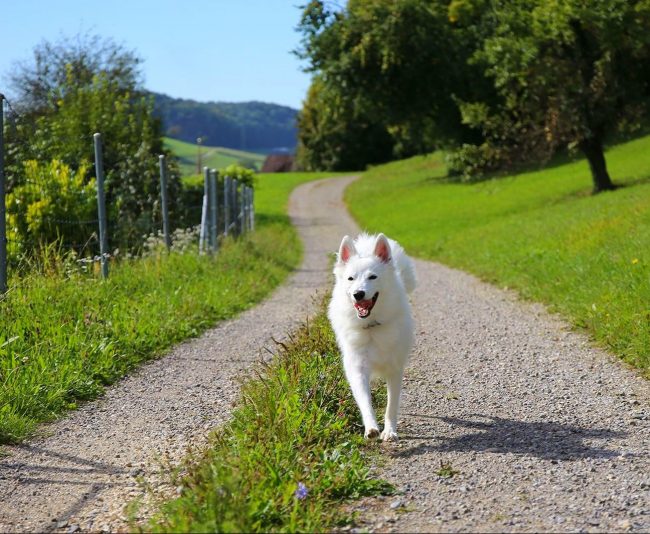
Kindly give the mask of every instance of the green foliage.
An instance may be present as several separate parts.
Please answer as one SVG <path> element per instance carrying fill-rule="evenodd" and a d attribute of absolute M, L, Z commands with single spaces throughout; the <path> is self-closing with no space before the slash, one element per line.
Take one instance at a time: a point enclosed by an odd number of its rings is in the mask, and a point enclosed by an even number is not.
<path fill-rule="evenodd" d="M 457 2 L 460 32 L 475 36 L 476 46 L 471 63 L 481 67 L 491 80 L 499 98 L 493 101 L 464 99 L 460 104 L 463 121 L 471 127 L 478 128 L 491 145 L 502 153 L 502 166 L 531 159 L 545 161 L 559 149 L 567 146 L 580 148 L 590 161 L 596 191 L 612 187 L 602 156 L 603 143 L 619 132 L 639 129 L 649 110 L 647 105 L 650 84 L 650 5 L 646 0 L 602 2 L 586 2 L 579 0 L 548 2 L 542 0 L 510 1 L 496 2 Z"/>
<path fill-rule="evenodd" d="M 487 142 L 485 142 L 480 145 L 464 144 L 460 147 L 446 154 L 445 160 L 450 178 L 459 176 L 461 181 L 465 182 L 478 181 L 486 178 L 486 173 L 496 171 L 504 167 L 504 151 Z"/>
<path fill-rule="evenodd" d="M 42 45 L 35 50 L 37 65 L 16 80 L 29 88 L 31 79 L 47 78 L 42 89 L 46 95 L 34 102 L 25 94 L 20 102 L 20 112 L 6 137 L 9 149 L 7 170 L 10 189 L 25 183 L 24 162 L 32 159 L 44 164 L 55 159 L 62 161 L 74 171 L 94 164 L 93 134 L 99 131 L 102 135 L 109 229 L 110 248 L 136 247 L 141 244 L 143 235 L 159 224 L 159 206 L 160 184 L 157 155 L 164 154 L 159 122 L 152 115 L 152 102 L 141 92 L 136 74 L 139 59 L 109 42 L 103 50 L 89 50 L 95 40 L 81 41 L 76 44 Z M 179 173 L 171 161 L 167 183 L 170 198 L 177 198 L 180 190 Z"/>
<path fill-rule="evenodd" d="M 302 158 L 312 166 L 327 166 L 332 154 L 346 150 L 344 146 L 361 141 L 355 126 L 363 116 L 389 135 L 394 157 L 426 152 L 437 148 L 460 147 L 450 160 L 455 171 L 467 177 L 526 163 L 546 161 L 561 149 L 579 148 L 589 160 L 596 191 L 613 188 L 603 156 L 603 144 L 620 133 L 637 130 L 648 119 L 650 87 L 650 5 L 647 0 L 592 2 L 581 0 L 425 0 L 350 0 L 345 9 L 333 9 L 328 2 L 313 0 L 305 6 L 299 28 L 304 37 L 298 55 L 309 62 L 306 70 L 316 73 L 299 122 Z M 359 151 L 355 169 L 373 161 L 374 153 Z"/>
<path fill-rule="evenodd" d="M 344 377 L 335 338 L 322 311 L 310 324 L 301 328 L 258 375 L 244 383 L 240 402 L 230 422 L 213 434 L 210 445 L 203 454 L 189 458 L 183 469 L 187 474 L 173 484 L 182 486 L 181 496 L 165 504 L 146 530 L 165 532 L 321 532 L 330 530 L 348 519 L 340 510 L 341 500 L 390 491 L 390 486 L 369 476 L 357 410 Z"/>
<path fill-rule="evenodd" d="M 94 179 L 87 180 L 87 168 L 82 164 L 75 173 L 67 164 L 55 159 L 45 165 L 33 160 L 25 162 L 25 183 L 14 187 L 7 197 L 7 226 L 8 238 L 12 245 L 9 250 L 14 258 L 21 256 L 24 251 L 22 247 L 28 244 L 33 247 L 40 243 L 48 243 L 60 241 L 78 248 L 89 240 L 95 228 L 77 224 L 68 224 L 72 221 L 88 221 L 96 218 L 97 207 L 96 186 Z"/>
<path fill-rule="evenodd" d="M 242 166 L 237 164 L 231 164 L 221 170 L 220 174 L 221 178 L 227 176 L 240 182 L 250 187 L 254 186 L 256 179 L 256 175 L 254 170 Z"/>
<path fill-rule="evenodd" d="M 516 289 L 522 296 L 547 303 L 553 311 L 558 311 L 626 361 L 646 372 L 650 367 L 650 324 L 648 320 L 650 261 L 647 252 L 650 248 L 650 136 L 613 147 L 608 153 L 610 164 L 623 186 L 617 191 L 595 196 L 589 196 L 590 178 L 587 163 L 583 160 L 566 163 L 559 162 L 545 170 L 531 171 L 473 184 L 448 183 L 442 155 L 438 153 L 375 167 L 347 190 L 347 201 L 353 214 L 368 231 L 382 231 L 400 241 L 411 253 L 472 272 L 492 282 Z"/>
<path fill-rule="evenodd" d="M 442 478 L 451 478 L 461 472 L 455 469 L 454 469 L 451 463 L 446 463 L 441 460 L 440 463 L 440 468 L 436 471 L 436 475 Z"/>
<path fill-rule="evenodd" d="M 364 169 L 368 163 L 378 163 L 388 161 L 392 155 L 392 141 L 385 127 L 373 120 L 369 115 L 358 112 L 341 91 L 326 84 L 318 78 L 313 81 L 298 119 L 299 131 L 299 144 L 297 154 L 297 160 L 300 167 L 309 170 L 332 170 L 336 171 Z"/>
<path fill-rule="evenodd" d="M 141 85 L 140 65 L 142 61 L 135 53 L 109 39 L 104 39 L 99 36 L 86 33 L 73 36 L 62 36 L 56 43 L 44 40 L 34 47 L 32 60 L 16 64 L 9 77 L 12 87 L 18 98 L 21 113 L 33 116 L 48 112 L 51 108 L 53 97 L 58 94 L 62 87 L 75 86 L 85 86 L 91 84 L 94 77 L 100 72 L 112 83 L 117 83 L 123 90 Z"/>
<path fill-rule="evenodd" d="M 471 50 L 455 34 L 447 19 L 447 1 L 432 1 L 408 0 L 397 2 L 386 0 L 359 0 L 348 2 L 347 9 L 340 11 L 329 10 L 325 2 L 312 1 L 305 7 L 300 28 L 303 35 L 302 48 L 297 54 L 308 61 L 307 70 L 316 73 L 306 102 L 299 118 L 299 135 L 302 157 L 311 167 L 334 168 L 332 154 L 349 150 L 357 157 L 353 168 L 364 168 L 367 164 L 430 150 L 451 140 L 476 139 L 462 124 L 454 97 L 468 98 L 482 87 L 482 76 L 465 62 Z M 375 138 L 368 138 L 371 132 L 380 140 L 380 147 L 374 148 Z"/>

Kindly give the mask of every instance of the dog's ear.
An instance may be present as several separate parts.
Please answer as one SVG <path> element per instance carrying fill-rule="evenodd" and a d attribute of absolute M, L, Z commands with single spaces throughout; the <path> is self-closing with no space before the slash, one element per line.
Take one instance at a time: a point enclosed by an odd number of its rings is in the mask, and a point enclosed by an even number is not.
<path fill-rule="evenodd" d="M 386 237 L 382 232 L 377 236 L 375 245 L 374 254 L 384 263 L 388 263 L 391 259 L 391 254 L 390 245 Z"/>
<path fill-rule="evenodd" d="M 357 253 L 356 249 L 352 240 L 348 235 L 344 236 L 340 245 L 338 256 L 339 263 L 347 263 L 351 257 Z"/>

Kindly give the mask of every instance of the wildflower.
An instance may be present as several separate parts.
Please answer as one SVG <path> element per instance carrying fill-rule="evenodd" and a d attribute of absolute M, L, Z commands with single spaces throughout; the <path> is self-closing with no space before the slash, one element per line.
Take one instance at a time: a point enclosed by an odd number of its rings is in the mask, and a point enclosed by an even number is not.
<path fill-rule="evenodd" d="M 303 482 L 299 482 L 297 488 L 294 493 L 294 497 L 300 500 L 302 500 L 306 498 L 308 494 L 308 489 Z"/>
<path fill-rule="evenodd" d="M 633 264 L 637 264 L 639 261 L 639 259 L 637 258 L 633 258 L 635 259 L 632 259 L 631 263 Z"/>

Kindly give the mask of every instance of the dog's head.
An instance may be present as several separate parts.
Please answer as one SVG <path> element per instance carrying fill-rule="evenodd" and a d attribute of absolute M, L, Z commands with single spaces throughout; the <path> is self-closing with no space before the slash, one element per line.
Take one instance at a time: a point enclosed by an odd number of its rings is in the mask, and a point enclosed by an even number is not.
<path fill-rule="evenodd" d="M 380 296 L 384 277 L 388 269 L 392 269 L 390 244 L 384 234 L 379 234 L 376 238 L 372 255 L 360 255 L 356 249 L 353 240 L 348 236 L 344 237 L 340 246 L 336 266 L 334 270 L 337 280 L 337 286 L 343 288 L 357 314 L 360 319 L 365 319 L 369 317 Z"/>

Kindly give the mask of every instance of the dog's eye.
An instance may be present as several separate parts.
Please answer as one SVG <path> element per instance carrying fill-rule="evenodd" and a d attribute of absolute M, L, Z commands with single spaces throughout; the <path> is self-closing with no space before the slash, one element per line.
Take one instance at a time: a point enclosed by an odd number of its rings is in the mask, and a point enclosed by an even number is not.
<path fill-rule="evenodd" d="M 348 281 L 353 281 L 354 279 L 351 275 L 349 278 L 348 276 Z"/>
<path fill-rule="evenodd" d="M 372 276 L 371 274 L 368 278 L 369 280 L 373 280 L 377 279 L 377 276 L 373 274 Z"/>

